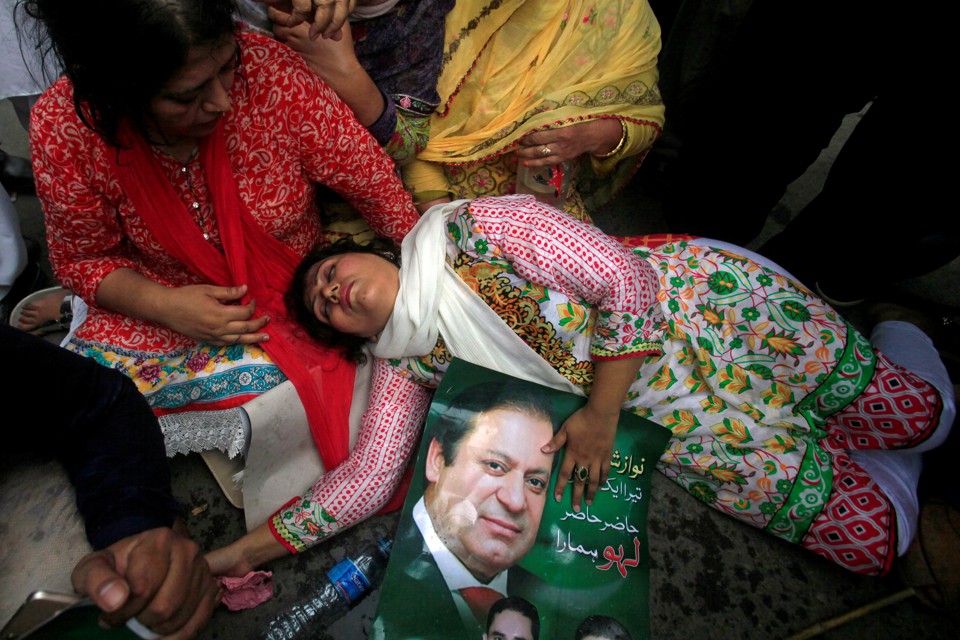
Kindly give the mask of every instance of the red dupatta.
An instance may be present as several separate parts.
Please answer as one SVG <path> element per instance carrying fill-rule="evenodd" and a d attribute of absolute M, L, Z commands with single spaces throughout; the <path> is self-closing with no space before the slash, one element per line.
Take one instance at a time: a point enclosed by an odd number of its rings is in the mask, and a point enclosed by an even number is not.
<path fill-rule="evenodd" d="M 260 227 L 241 200 L 227 151 L 223 119 L 213 133 L 201 142 L 199 151 L 224 249 L 223 254 L 205 240 L 189 211 L 166 177 L 144 138 L 126 126 L 122 139 L 131 146 L 109 156 L 121 187 L 141 217 L 166 251 L 204 281 L 220 286 L 248 285 L 248 293 L 242 301 L 256 300 L 258 315 L 269 314 L 270 320 L 264 328 L 270 339 L 260 345 L 293 383 L 305 408 L 310 427 L 326 469 L 331 470 L 347 458 L 349 451 L 349 414 L 355 377 L 355 365 L 343 358 L 339 351 L 323 347 L 308 337 L 289 315 L 284 303 L 284 296 L 300 258 Z M 322 384 L 310 371 L 318 367 L 322 370 Z"/>

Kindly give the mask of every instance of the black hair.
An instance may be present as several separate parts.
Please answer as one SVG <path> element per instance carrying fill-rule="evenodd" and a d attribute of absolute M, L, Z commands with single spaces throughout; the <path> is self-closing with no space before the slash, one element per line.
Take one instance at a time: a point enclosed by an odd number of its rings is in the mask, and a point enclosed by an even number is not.
<path fill-rule="evenodd" d="M 575 634 L 575 640 L 581 640 L 586 637 L 593 636 L 601 637 L 607 640 L 632 640 L 632 636 L 623 624 L 611 617 L 600 615 L 591 615 L 583 620 L 578 627 Z"/>
<path fill-rule="evenodd" d="M 369 340 L 365 337 L 344 333 L 317 319 L 312 309 L 307 307 L 304 301 L 307 284 L 305 279 L 310 267 L 333 256 L 349 253 L 370 253 L 385 259 L 398 267 L 400 266 L 400 251 L 391 240 L 383 238 L 375 238 L 366 244 L 360 244 L 348 237 L 329 244 L 318 245 L 301 261 L 294 273 L 291 284 L 285 296 L 286 306 L 293 317 L 307 332 L 314 339 L 328 346 L 340 348 L 348 359 L 361 363 L 366 360 L 362 348 Z"/>
<path fill-rule="evenodd" d="M 538 610 L 533 604 L 522 598 L 514 596 L 508 596 L 496 601 L 491 607 L 488 613 L 486 624 L 486 632 L 489 634 L 491 626 L 496 616 L 505 611 L 513 611 L 522 615 L 530 620 L 533 640 L 538 640 L 540 631 L 540 622 Z"/>
<path fill-rule="evenodd" d="M 62 0 L 19 0 L 18 7 L 39 21 L 34 34 L 37 49 L 44 57 L 53 55 L 73 85 L 75 107 L 82 122 L 116 148 L 123 146 L 118 136 L 121 122 L 128 117 L 139 132 L 149 139 L 150 101 L 186 62 L 192 48 L 221 44 L 237 34 L 235 0 L 90 0 L 66 2 Z"/>
<path fill-rule="evenodd" d="M 555 415 L 552 404 L 542 388 L 532 383 L 515 381 L 509 382 L 488 382 L 469 387 L 456 396 L 438 418 L 431 435 L 440 445 L 445 465 L 454 465 L 461 442 L 474 429 L 479 418 L 483 413 L 495 410 L 512 410 L 530 417 L 541 418 L 549 422 L 555 435 L 559 429 L 560 424 Z"/>

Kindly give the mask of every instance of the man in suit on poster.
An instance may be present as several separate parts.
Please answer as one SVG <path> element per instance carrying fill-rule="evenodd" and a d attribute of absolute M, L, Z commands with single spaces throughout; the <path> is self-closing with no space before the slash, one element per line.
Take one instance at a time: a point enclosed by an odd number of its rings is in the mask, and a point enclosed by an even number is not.
<path fill-rule="evenodd" d="M 392 560 L 405 571 L 391 586 L 389 578 L 381 591 L 380 612 L 372 637 L 454 638 L 462 628 L 463 637 L 477 638 L 485 631 L 488 611 L 494 602 L 508 595 L 510 580 L 523 570 L 514 566 L 533 546 L 545 505 L 554 457 L 540 451 L 559 428 L 548 400 L 535 385 L 492 383 L 473 386 L 457 396 L 430 431 L 424 471 L 426 486 L 423 496 L 400 522 Z M 390 612 L 408 612 L 412 592 L 430 604 L 407 616 Z M 432 596 L 442 593 L 449 594 L 441 601 Z"/>

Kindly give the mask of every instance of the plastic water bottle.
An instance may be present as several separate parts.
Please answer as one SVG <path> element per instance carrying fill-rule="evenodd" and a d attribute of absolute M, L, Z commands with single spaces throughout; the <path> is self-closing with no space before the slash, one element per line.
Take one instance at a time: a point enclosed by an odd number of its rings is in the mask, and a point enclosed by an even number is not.
<path fill-rule="evenodd" d="M 268 622 L 256 637 L 268 640 L 305 640 L 314 636 L 348 612 L 368 593 L 378 586 L 383 578 L 393 541 L 385 537 L 366 547 L 354 558 L 346 558 L 332 567 L 318 583 L 314 592 Z"/>

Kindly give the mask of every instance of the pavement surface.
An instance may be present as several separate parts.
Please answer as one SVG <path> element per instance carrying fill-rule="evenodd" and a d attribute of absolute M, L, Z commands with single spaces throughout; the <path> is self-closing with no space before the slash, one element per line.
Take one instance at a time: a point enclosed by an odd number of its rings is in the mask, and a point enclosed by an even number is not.
<path fill-rule="evenodd" d="M 650 599 L 653 638 L 790 638 L 809 628 L 899 594 L 903 599 L 876 609 L 816 636 L 832 640 L 921 638 L 960 639 L 960 622 L 930 609 L 907 591 L 896 570 L 885 579 L 857 576 L 792 545 L 779 541 L 708 509 L 659 474 L 654 477 L 648 529 L 652 565 Z M 324 570 L 396 525 L 396 515 L 378 516 L 302 555 L 279 560 L 266 567 L 274 572 L 275 597 L 268 603 L 238 614 L 219 609 L 201 639 L 254 639 L 258 626 L 299 599 Z M 244 533 L 243 514 L 227 502 L 200 457 L 192 454 L 171 459 L 175 493 L 184 506 L 188 528 L 204 549 L 214 549 Z M 610 233 L 625 235 L 665 231 L 657 200 L 637 178 L 615 203 L 596 216 L 597 225 Z M 814 195 L 841 143 L 858 118 L 854 114 L 845 122 L 834 141 L 802 179 L 793 184 L 770 218 L 768 226 L 751 248 L 779 229 Z M 366 639 L 377 598 L 376 591 L 348 615 L 315 637 L 322 639 Z M 956 263 L 913 283 L 914 292 L 932 292 L 939 301 L 960 304 Z M 7 103 L 0 103 L 0 145 L 11 155 L 29 155 L 25 134 L 16 122 Z M 35 197 L 21 196 L 16 200 L 24 235 L 43 242 L 43 221 Z M 56 387 L 51 384 L 51 399 L 55 399 Z M 18 516 L 4 512 L 4 519 Z"/>

